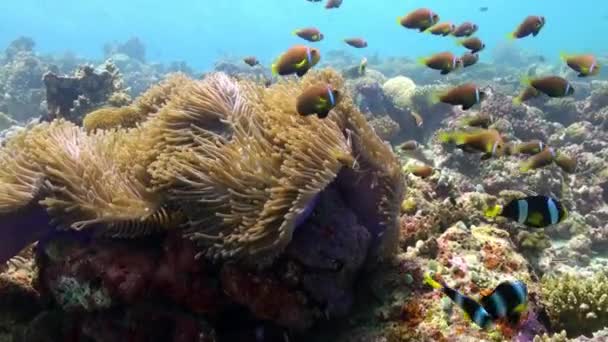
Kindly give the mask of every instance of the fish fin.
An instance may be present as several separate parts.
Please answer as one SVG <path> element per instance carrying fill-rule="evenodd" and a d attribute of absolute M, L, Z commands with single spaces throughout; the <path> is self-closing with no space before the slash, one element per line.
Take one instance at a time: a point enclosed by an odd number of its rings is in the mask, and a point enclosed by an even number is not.
<path fill-rule="evenodd" d="M 480 158 L 480 160 L 487 160 L 491 158 L 492 156 L 492 154 L 490 153 L 484 153 Z"/>
<path fill-rule="evenodd" d="M 540 226 L 542 222 L 543 218 L 543 216 L 541 213 L 537 212 L 533 212 L 528 215 L 526 222 L 531 224 L 535 226 Z"/>
<path fill-rule="evenodd" d="M 297 36 L 299 30 L 293 30 L 292 33 L 292 35 Z"/>
<path fill-rule="evenodd" d="M 427 57 L 421 57 L 416 59 L 417 64 L 426 66 L 428 59 Z"/>
<path fill-rule="evenodd" d="M 435 289 L 441 289 L 444 287 L 440 283 L 436 281 L 431 277 L 430 272 L 429 274 L 428 272 L 424 274 L 423 283 L 428 285 L 434 288 Z"/>
<path fill-rule="evenodd" d="M 515 38 L 515 32 L 511 32 L 507 34 L 506 37 L 507 40 L 515 40 L 516 36 Z"/>
<path fill-rule="evenodd" d="M 530 76 L 525 75 L 520 78 L 520 83 L 525 86 L 527 87 L 532 86 L 532 80 Z"/>
<path fill-rule="evenodd" d="M 523 103 L 522 98 L 519 96 L 515 97 L 514 97 L 512 101 L 513 105 L 519 106 L 520 105 Z"/>
<path fill-rule="evenodd" d="M 523 173 L 530 171 L 533 167 L 533 162 L 531 161 L 525 161 L 521 162 L 519 170 Z"/>
<path fill-rule="evenodd" d="M 305 66 L 306 66 L 307 60 L 305 57 L 302 61 L 296 64 L 295 63 L 295 67 L 298 69 L 300 69 Z"/>
<path fill-rule="evenodd" d="M 279 72 L 278 71 L 278 65 L 277 63 L 273 63 L 271 66 L 271 72 L 272 76 L 278 76 Z"/>
<path fill-rule="evenodd" d="M 451 134 L 448 132 L 440 132 L 438 135 L 438 140 L 442 143 L 450 143 L 452 140 L 452 134 Z"/>
<path fill-rule="evenodd" d="M 517 313 L 522 313 L 526 311 L 527 309 L 527 303 L 522 303 L 518 305 L 512 310 Z"/>
<path fill-rule="evenodd" d="M 400 26 L 402 26 L 401 22 L 402 18 L 403 17 L 398 16 L 396 20 L 397 24 Z"/>
<path fill-rule="evenodd" d="M 465 104 L 467 105 L 462 105 L 462 110 L 467 110 L 473 107 L 474 104 Z"/>
<path fill-rule="evenodd" d="M 434 91 L 436 92 L 431 92 L 428 96 L 428 103 L 431 105 L 435 105 L 441 102 L 441 97 L 443 94 L 443 92 L 439 91 Z"/>
<path fill-rule="evenodd" d="M 570 56 L 570 55 L 564 52 L 560 52 L 560 59 L 564 61 L 566 61 Z"/>
<path fill-rule="evenodd" d="M 296 75 L 299 77 L 302 77 L 307 73 L 308 69 L 301 69 L 296 71 Z"/>
<path fill-rule="evenodd" d="M 450 73 L 451 70 L 443 70 L 439 73 L 442 75 L 448 75 L 446 74 Z"/>
<path fill-rule="evenodd" d="M 458 46 L 462 46 L 464 44 L 464 40 L 456 39 L 455 40 L 455 44 Z"/>
<path fill-rule="evenodd" d="M 488 218 L 494 218 L 498 216 L 502 213 L 502 206 L 498 205 L 495 205 L 495 206 L 488 208 L 484 211 L 484 216 L 486 216 Z"/>

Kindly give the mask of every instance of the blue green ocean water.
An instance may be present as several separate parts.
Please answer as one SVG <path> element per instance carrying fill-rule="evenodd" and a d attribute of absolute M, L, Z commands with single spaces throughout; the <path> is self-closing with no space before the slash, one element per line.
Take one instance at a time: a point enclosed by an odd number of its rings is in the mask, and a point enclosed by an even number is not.
<path fill-rule="evenodd" d="M 541 39 L 527 39 L 517 43 L 523 48 L 544 55 L 549 59 L 557 59 L 560 52 L 591 52 L 601 54 L 607 52 L 608 2 L 595 0 L 365 0 L 345 0 L 340 10 L 324 10 L 322 1 L 315 3 L 304 0 L 177 0 L 171 1 L 149 0 L 2 0 L 0 4 L 0 45 L 5 46 L 18 35 L 31 36 L 37 43 L 37 50 L 44 53 L 58 53 L 69 51 L 87 58 L 102 58 L 102 44 L 111 41 L 123 41 L 134 36 L 140 37 L 146 45 L 148 60 L 162 62 L 182 60 L 200 70 L 207 69 L 220 58 L 255 54 L 266 65 L 289 45 L 302 42 L 291 34 L 292 30 L 306 26 L 317 26 L 327 37 L 317 45 L 323 50 L 346 48 L 341 39 L 352 36 L 363 36 L 369 43 L 369 48 L 356 53 L 371 55 L 416 57 L 435 52 L 439 49 L 455 49 L 454 45 L 450 40 L 432 39 L 406 30 L 396 24 L 396 18 L 418 7 L 429 7 L 438 13 L 442 19 L 459 23 L 469 19 L 480 26 L 478 36 L 484 40 L 490 50 L 498 44 L 505 44 L 504 36 L 515 28 L 522 18 L 528 15 L 543 15 L 548 20 Z M 481 59 L 490 60 L 491 54 L 484 54 Z M 479 7 L 488 7 L 487 12 L 480 12 Z"/>

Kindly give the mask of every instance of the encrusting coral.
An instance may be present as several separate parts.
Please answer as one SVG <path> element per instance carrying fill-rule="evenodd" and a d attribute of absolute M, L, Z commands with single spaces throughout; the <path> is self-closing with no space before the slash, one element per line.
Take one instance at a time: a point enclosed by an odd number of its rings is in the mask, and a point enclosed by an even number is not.
<path fill-rule="evenodd" d="M 319 193 L 329 186 L 338 188 L 372 236 L 372 253 L 379 257 L 394 251 L 397 243 L 399 206 L 403 192 L 399 165 L 390 148 L 378 138 L 344 90 L 343 80 L 333 71 L 311 72 L 299 82 L 284 81 L 267 88 L 248 81 L 236 81 L 221 73 L 209 75 L 202 81 L 180 80 L 183 84 L 164 88 L 168 98 L 149 96 L 147 103 L 161 108 L 135 128 L 100 130 L 87 134 L 84 129 L 62 120 L 37 125 L 0 150 L 0 155 L 17 154 L 16 162 L 9 159 L 0 179 L 0 187 L 11 189 L 19 203 L 4 205 L 4 212 L 9 213 L 35 198 L 43 199 L 40 203 L 60 227 L 80 230 L 94 228 L 95 232 L 114 237 L 134 237 L 170 226 L 176 228 L 185 222 L 184 235 L 196 241 L 202 254 L 217 259 L 254 256 L 259 263 L 282 252 L 291 239 L 293 232 L 311 213 Z M 295 98 L 304 87 L 321 82 L 330 83 L 345 94 L 326 120 L 299 116 L 295 110 Z M 39 236 L 30 236 L 24 239 L 33 243 Z M 15 182 L 15 178 L 33 175 Z M 26 172 L 14 173 L 24 167 Z"/>
<path fill-rule="evenodd" d="M 596 331 L 601 329 L 608 324 L 608 277 L 604 274 L 600 273 L 591 278 L 583 278 L 573 275 L 567 274 L 559 276 L 545 276 L 541 284 L 542 300 L 553 325 L 559 330 L 564 329 L 569 336 L 585 335 L 589 336 Z"/>

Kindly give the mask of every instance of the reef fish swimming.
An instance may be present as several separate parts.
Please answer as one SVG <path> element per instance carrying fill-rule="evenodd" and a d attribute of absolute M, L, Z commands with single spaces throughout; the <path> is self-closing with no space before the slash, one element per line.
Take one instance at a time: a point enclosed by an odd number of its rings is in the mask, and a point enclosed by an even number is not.
<path fill-rule="evenodd" d="M 439 16 L 431 10 L 426 8 L 419 8 L 409 13 L 402 17 L 398 17 L 397 20 L 398 24 L 406 28 L 413 29 L 417 29 L 422 32 L 428 29 L 439 22 Z"/>
<path fill-rule="evenodd" d="M 522 313 L 526 311 L 528 300 L 528 292 L 527 287 L 522 281 L 504 281 L 499 284 L 491 293 L 481 298 L 481 304 L 494 320 L 505 319 L 512 324 L 516 324 L 520 319 Z"/>
<path fill-rule="evenodd" d="M 256 57 L 252 56 L 248 56 L 243 59 L 244 63 L 245 63 L 250 66 L 253 67 L 260 64 L 259 60 Z"/>
<path fill-rule="evenodd" d="M 472 321 L 481 328 L 484 329 L 491 327 L 493 324 L 493 319 L 489 312 L 479 303 L 473 299 L 448 286 L 444 283 L 440 283 L 432 279 L 431 275 L 427 273 L 424 276 L 424 282 L 435 289 L 442 291 L 449 298 L 459 307 L 464 311 L 466 317 Z"/>
<path fill-rule="evenodd" d="M 297 45 L 290 48 L 275 61 L 271 66 L 272 74 L 284 76 L 286 75 L 295 74 L 300 77 L 306 74 L 312 67 L 318 63 L 321 57 L 319 50 L 309 47 L 301 45 Z"/>
<path fill-rule="evenodd" d="M 326 3 L 325 8 L 328 9 L 335 9 L 339 8 L 342 4 L 343 0 L 328 0 Z"/>
<path fill-rule="evenodd" d="M 518 39 L 523 38 L 530 35 L 537 36 L 542 28 L 544 27 L 545 23 L 545 18 L 541 16 L 527 16 L 524 20 L 516 29 L 516 30 L 508 34 L 508 39 Z"/>
<path fill-rule="evenodd" d="M 524 89 L 517 97 L 513 98 L 513 104 L 515 105 L 519 105 L 524 102 L 528 100 L 536 97 L 540 95 L 540 93 L 535 87 L 531 86 L 526 86 Z"/>
<path fill-rule="evenodd" d="M 318 84 L 307 88 L 299 95 L 296 101 L 296 107 L 299 114 L 306 116 L 314 114 L 317 114 L 319 118 L 325 118 L 328 114 L 336 105 L 340 97 L 340 92 L 328 84 Z"/>
<path fill-rule="evenodd" d="M 564 154 L 557 151 L 553 148 L 549 147 L 546 147 L 538 153 L 529 158 L 521 163 L 520 170 L 522 172 L 527 172 L 531 170 L 541 168 L 549 165 L 554 162 L 561 168 L 566 172 L 571 173 L 575 172 L 576 168 L 576 160 Z"/>
<path fill-rule="evenodd" d="M 493 129 L 477 129 L 475 130 L 467 131 L 441 132 L 438 136 L 440 142 L 445 143 L 452 143 L 465 151 L 476 151 L 484 153 L 481 159 L 487 159 L 493 157 L 497 157 L 502 156 L 505 152 L 505 143 L 500 133 Z"/>
<path fill-rule="evenodd" d="M 435 24 L 435 25 L 425 30 L 425 32 L 435 35 L 446 36 L 450 35 L 455 29 L 455 25 L 449 22 L 443 22 L 441 23 Z"/>
<path fill-rule="evenodd" d="M 475 24 L 471 22 L 465 22 L 456 27 L 452 34 L 453 36 L 458 37 L 468 37 L 472 35 L 478 30 L 478 26 Z"/>
<path fill-rule="evenodd" d="M 597 59 L 594 55 L 570 55 L 563 53 L 559 56 L 570 68 L 579 73 L 578 76 L 581 77 L 594 76 L 599 74 L 600 69 L 600 65 Z"/>
<path fill-rule="evenodd" d="M 471 37 L 458 41 L 457 44 L 462 46 L 468 49 L 473 53 L 479 52 L 485 48 L 485 45 L 479 38 L 475 37 Z"/>
<path fill-rule="evenodd" d="M 317 28 L 313 27 L 309 27 L 305 28 L 299 29 L 293 31 L 292 34 L 310 42 L 317 42 L 323 40 L 324 36 Z"/>
<path fill-rule="evenodd" d="M 368 46 L 368 43 L 362 38 L 348 38 L 344 40 L 346 44 L 356 48 L 364 48 Z"/>
<path fill-rule="evenodd" d="M 532 78 L 524 77 L 521 82 L 526 86 L 531 86 L 550 97 L 558 98 L 573 95 L 575 91 L 573 86 L 571 85 L 569 81 L 559 76 L 545 76 L 547 77 Z"/>
<path fill-rule="evenodd" d="M 460 85 L 443 92 L 434 93 L 432 101 L 434 103 L 440 102 L 456 106 L 460 105 L 463 110 L 467 110 L 479 103 L 486 97 L 486 94 L 482 91 L 473 83 L 469 83 Z"/>
<path fill-rule="evenodd" d="M 418 61 L 419 64 L 424 65 L 432 69 L 439 70 L 442 75 L 445 75 L 457 69 L 462 66 L 462 62 L 457 56 L 450 52 L 441 52 L 428 57 L 419 58 Z"/>
<path fill-rule="evenodd" d="M 473 65 L 477 63 L 479 59 L 479 55 L 476 53 L 466 52 L 468 53 L 463 54 L 460 58 L 462 62 L 463 67 L 465 67 L 465 68 Z"/>
<path fill-rule="evenodd" d="M 505 217 L 524 225 L 537 228 L 541 228 L 556 224 L 563 221 L 568 215 L 567 211 L 559 201 L 547 196 L 530 196 L 523 198 L 513 200 L 503 207 L 497 205 L 485 211 L 485 216 L 489 218 L 493 218 L 497 216 Z"/>

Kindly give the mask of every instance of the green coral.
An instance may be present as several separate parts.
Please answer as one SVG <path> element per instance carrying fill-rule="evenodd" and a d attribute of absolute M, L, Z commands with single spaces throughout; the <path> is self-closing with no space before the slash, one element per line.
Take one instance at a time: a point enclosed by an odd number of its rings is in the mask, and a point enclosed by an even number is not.
<path fill-rule="evenodd" d="M 58 279 L 56 286 L 51 289 L 54 294 L 54 296 L 58 301 L 60 306 L 67 310 L 79 308 L 83 308 L 88 311 L 91 311 L 108 308 L 113 304 L 109 293 L 103 288 L 98 288 L 87 282 L 83 282 L 71 277 L 62 277 Z"/>
<path fill-rule="evenodd" d="M 547 248 L 551 247 L 551 243 L 550 238 L 546 235 L 544 231 L 540 231 L 532 232 L 521 230 L 517 235 L 517 239 L 519 242 L 519 244 L 523 249 L 535 251 L 541 251 Z"/>
<path fill-rule="evenodd" d="M 543 278 L 541 285 L 542 300 L 553 325 L 558 329 L 564 329 L 569 336 L 590 335 L 608 325 L 608 275 L 601 273 L 591 277 L 585 277 L 569 274 L 557 276 L 547 276 Z"/>

